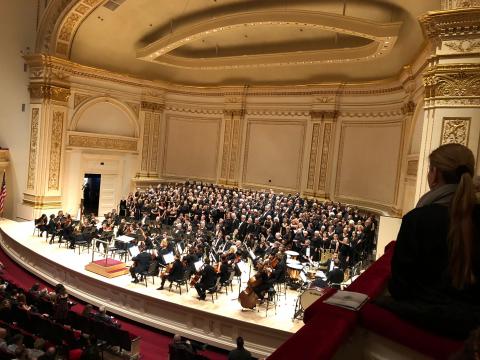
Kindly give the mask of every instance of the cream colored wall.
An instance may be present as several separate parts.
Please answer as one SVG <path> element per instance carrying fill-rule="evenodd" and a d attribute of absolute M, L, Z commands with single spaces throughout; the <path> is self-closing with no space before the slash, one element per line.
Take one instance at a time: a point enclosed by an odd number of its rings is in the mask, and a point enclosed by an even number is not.
<path fill-rule="evenodd" d="M 28 90 L 28 72 L 24 72 L 24 62 L 21 52 L 27 53 L 27 46 L 33 51 L 35 44 L 36 9 L 31 0 L 19 0 L 17 1 L 1 1 L 0 37 L 1 55 L 0 77 L 3 84 L 0 88 L 0 146 L 10 148 L 10 164 L 6 173 L 7 188 L 8 194 L 4 214 L 8 218 L 14 218 L 22 215 L 19 206 L 22 200 L 22 194 L 26 186 L 31 112 L 29 104 L 30 102 Z M 25 111 L 22 113 L 22 104 L 25 104 Z"/>
<path fill-rule="evenodd" d="M 87 108 L 82 112 L 81 116 L 76 125 L 74 130 L 84 132 L 107 134 L 131 137 L 135 137 L 135 128 L 126 113 L 110 102 L 104 102 L 95 103 Z"/>
<path fill-rule="evenodd" d="M 164 134 L 164 144 L 163 175 L 168 178 L 198 179 L 202 179 L 215 182 L 217 178 L 217 169 L 219 158 L 219 145 L 221 126 L 221 119 L 217 117 L 189 116 L 188 115 L 166 113 L 166 126 Z"/>
<path fill-rule="evenodd" d="M 305 138 L 305 122 L 293 122 L 272 119 L 268 120 L 248 120 L 247 125 L 244 161 L 243 186 L 254 186 L 279 188 L 294 192 L 300 190 L 303 152 L 303 146 Z"/>
<path fill-rule="evenodd" d="M 340 198 L 374 204 L 389 206 L 395 204 L 397 191 L 402 133 L 402 121 L 374 121 L 370 122 L 360 121 L 344 121 L 341 126 L 338 159 L 336 174 L 336 179 L 335 195 Z"/>

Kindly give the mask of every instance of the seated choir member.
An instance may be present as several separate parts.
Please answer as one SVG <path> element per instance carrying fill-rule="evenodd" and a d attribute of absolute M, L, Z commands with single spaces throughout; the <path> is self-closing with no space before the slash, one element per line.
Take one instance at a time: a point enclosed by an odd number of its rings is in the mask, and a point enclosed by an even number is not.
<path fill-rule="evenodd" d="M 131 259 L 134 263 L 135 264 L 130 267 L 130 273 L 133 279 L 132 283 L 138 283 L 139 281 L 137 274 L 145 272 L 148 270 L 151 260 L 151 254 L 147 252 L 144 248 L 142 248 L 140 253 Z"/>
<path fill-rule="evenodd" d="M 480 326 L 480 205 L 476 200 L 472 178 L 475 173 L 475 161 L 473 153 L 465 146 L 458 144 L 445 144 L 430 153 L 428 179 L 430 191 L 421 197 L 416 207 L 404 216 L 397 239 L 391 266 L 392 275 L 389 285 L 389 290 L 393 298 L 383 298 L 378 301 L 402 317 L 443 335 L 458 338 L 466 338 L 470 331 Z"/>
<path fill-rule="evenodd" d="M 217 275 L 214 268 L 210 264 L 210 260 L 206 257 L 202 271 L 200 272 L 201 276 L 201 280 L 195 284 L 195 288 L 197 291 L 200 300 L 205 300 L 206 296 L 206 291 L 212 288 L 216 283 Z"/>
<path fill-rule="evenodd" d="M 163 290 L 166 279 L 170 282 L 170 288 L 171 288 L 173 281 L 177 281 L 183 279 L 185 272 L 185 268 L 181 260 L 180 259 L 180 255 L 177 253 L 171 269 L 168 274 L 166 274 L 162 275 L 162 277 L 161 286 L 156 290 Z"/>

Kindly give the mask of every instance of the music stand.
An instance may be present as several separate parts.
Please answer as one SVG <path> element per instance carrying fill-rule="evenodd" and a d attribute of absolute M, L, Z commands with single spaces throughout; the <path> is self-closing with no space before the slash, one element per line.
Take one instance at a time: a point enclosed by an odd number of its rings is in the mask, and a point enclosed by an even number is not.
<path fill-rule="evenodd" d="M 168 253 L 164 255 L 163 254 L 163 258 L 165 262 L 165 264 L 169 264 L 174 262 L 175 258 L 174 257 L 173 252 L 170 252 Z"/>

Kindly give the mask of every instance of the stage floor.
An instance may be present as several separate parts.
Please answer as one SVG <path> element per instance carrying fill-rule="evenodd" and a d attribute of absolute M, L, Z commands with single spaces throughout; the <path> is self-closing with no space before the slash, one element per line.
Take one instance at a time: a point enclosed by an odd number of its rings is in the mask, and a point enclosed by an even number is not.
<path fill-rule="evenodd" d="M 125 275 L 114 278 L 106 278 L 84 269 L 85 265 L 92 261 L 92 252 L 88 254 L 86 250 L 79 255 L 77 250 L 69 249 L 63 245 L 59 247 L 58 241 L 51 245 L 43 238 L 32 235 L 34 227 L 33 222 L 18 222 L 2 219 L 0 223 L 2 230 L 14 240 L 38 254 L 52 261 L 92 278 L 136 293 L 140 293 L 149 297 L 162 300 L 216 315 L 291 333 L 295 333 L 304 323 L 300 320 L 292 320 L 297 299 L 301 293 L 288 289 L 286 298 L 282 296 L 277 304 L 276 315 L 273 307 L 269 308 L 267 317 L 264 304 L 260 306 L 258 310 L 243 310 L 237 300 L 239 292 L 238 284 L 234 284 L 232 293 L 229 288 L 228 295 L 224 292 L 218 294 L 218 298 L 213 304 L 209 294 L 206 301 L 197 300 L 197 293 L 194 288 L 190 288 L 188 294 L 183 287 L 181 296 L 173 287 L 171 292 L 168 291 L 168 280 L 164 291 L 156 290 L 160 284 L 160 279 L 156 276 L 154 285 L 149 276 L 147 288 L 142 282 L 137 284 L 131 283 L 131 275 Z M 241 289 L 245 289 L 248 278 L 248 273 L 242 275 Z M 96 254 L 95 260 L 101 259 L 100 254 Z M 107 309 L 115 313 L 114 307 Z"/>

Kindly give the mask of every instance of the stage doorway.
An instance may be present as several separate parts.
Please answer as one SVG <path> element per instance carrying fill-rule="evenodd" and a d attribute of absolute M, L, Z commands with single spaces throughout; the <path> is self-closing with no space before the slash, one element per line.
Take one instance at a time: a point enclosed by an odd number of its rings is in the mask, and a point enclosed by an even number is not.
<path fill-rule="evenodd" d="M 84 174 L 83 187 L 83 214 L 93 214 L 96 216 L 98 216 L 100 194 L 101 174 L 93 174 L 87 173 Z"/>

